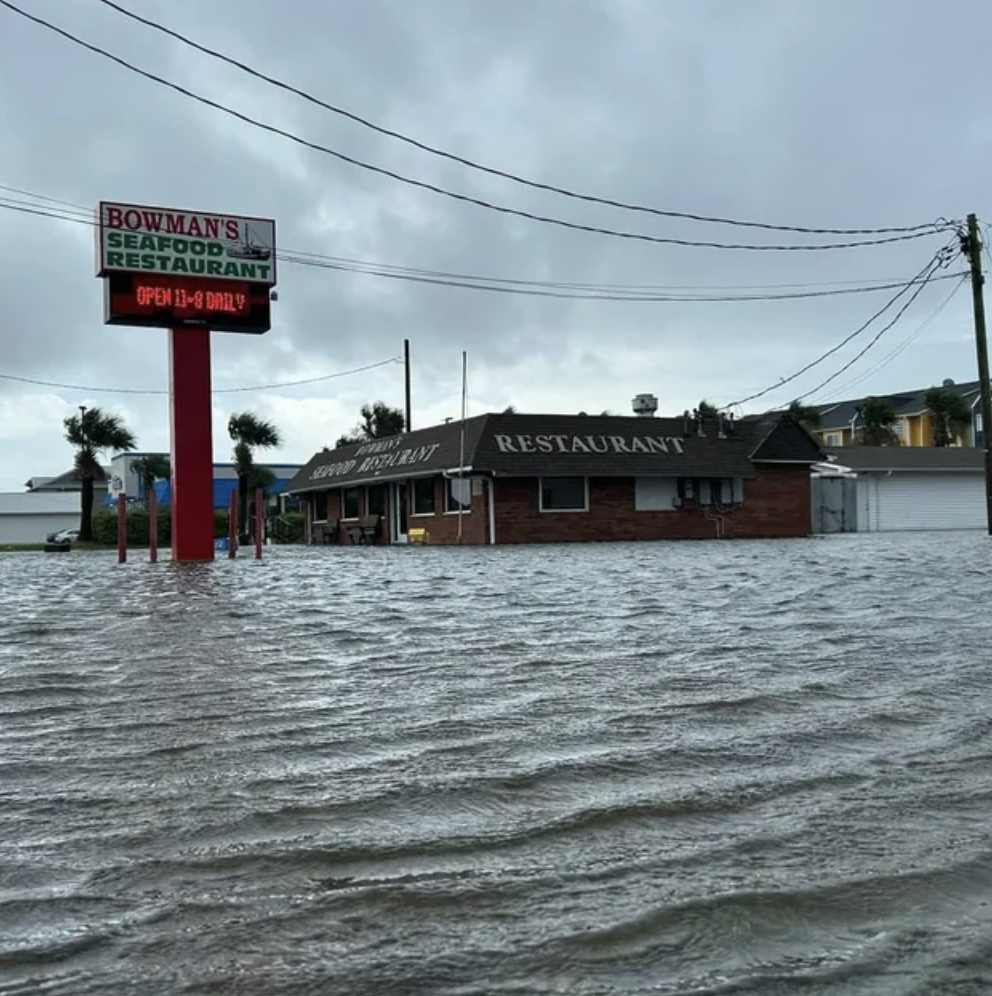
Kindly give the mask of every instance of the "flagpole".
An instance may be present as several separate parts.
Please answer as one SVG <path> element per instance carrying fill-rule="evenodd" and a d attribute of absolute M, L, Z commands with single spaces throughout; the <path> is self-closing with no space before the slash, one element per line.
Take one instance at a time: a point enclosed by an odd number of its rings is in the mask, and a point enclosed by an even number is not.
<path fill-rule="evenodd" d="M 458 519 L 457 544 L 462 544 L 463 529 L 464 497 L 465 434 L 467 394 L 467 351 L 462 351 L 462 382 L 461 415 L 460 450 L 459 465 L 459 477 L 460 481 Z"/>

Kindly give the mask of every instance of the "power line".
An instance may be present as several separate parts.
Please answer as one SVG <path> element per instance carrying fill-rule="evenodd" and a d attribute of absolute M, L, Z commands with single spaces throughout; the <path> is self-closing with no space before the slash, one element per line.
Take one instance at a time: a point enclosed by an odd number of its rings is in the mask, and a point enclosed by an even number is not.
<path fill-rule="evenodd" d="M 79 211 L 89 214 L 93 213 L 91 209 L 73 202 L 31 192 L 23 189 L 2 184 L 0 184 L 0 190 L 25 196 L 59 205 L 76 209 Z"/>
<path fill-rule="evenodd" d="M 368 267 L 357 267 L 326 261 L 280 256 L 283 261 L 301 265 L 433 285 L 500 293 L 579 300 L 675 303 L 767 302 L 840 296 L 894 289 L 903 286 L 903 282 L 841 289 L 771 294 L 703 295 L 647 294 L 643 295 L 607 293 L 593 291 L 582 293 L 478 283 L 456 278 L 445 278 L 390 272 Z"/>
<path fill-rule="evenodd" d="M 284 250 L 288 255 L 357 266 L 367 266 L 390 271 L 420 275 L 437 276 L 502 284 L 570 289 L 611 291 L 629 293 L 648 292 L 669 293 L 679 291 L 694 292 L 782 290 L 817 287 L 829 288 L 846 287 L 870 287 L 879 289 L 900 286 L 905 282 L 905 278 L 877 278 L 872 280 L 814 281 L 795 283 L 728 285 L 670 285 L 592 284 L 579 282 L 551 281 L 515 278 L 494 277 L 409 267 L 393 264 L 291 250 Z"/>
<path fill-rule="evenodd" d="M 103 5 L 132 20 L 175 39 L 183 44 L 321 108 L 383 135 L 400 141 L 430 154 L 455 162 L 475 170 L 533 188 L 573 199 L 656 216 L 764 230 L 822 235 L 869 235 L 933 231 L 934 223 L 898 227 L 864 228 L 818 228 L 739 220 L 657 208 L 581 193 L 555 185 L 541 182 L 489 166 L 431 145 L 373 122 L 357 114 L 329 103 L 308 92 L 264 73 L 243 62 L 200 43 L 177 31 L 126 8 L 111 0 L 97 0 Z"/>
<path fill-rule="evenodd" d="M 407 185 L 492 211 L 562 228 L 628 240 L 685 247 L 748 251 L 818 251 L 859 248 L 887 244 L 928 237 L 952 225 L 942 219 L 925 230 L 853 242 L 827 243 L 815 245 L 737 244 L 702 241 L 655 236 L 587 225 L 513 208 L 449 190 L 357 159 L 326 146 L 313 142 L 286 130 L 259 120 L 139 67 L 41 18 L 24 11 L 8 0 L 0 0 L 1 6 L 91 52 L 109 60 L 132 72 L 182 95 L 269 133 L 281 136 L 301 146 Z"/>
<path fill-rule="evenodd" d="M 295 256 L 344 264 L 373 267 L 404 273 L 516 285 L 588 290 L 615 291 L 619 293 L 691 291 L 734 291 L 783 290 L 816 287 L 832 288 L 839 287 L 865 287 L 881 289 L 898 286 L 905 282 L 905 278 L 877 278 L 872 280 L 812 281 L 792 283 L 729 285 L 668 285 L 592 284 L 583 282 L 551 281 L 454 273 L 432 269 L 406 267 L 402 265 L 340 257 L 300 250 L 285 249 L 276 253 L 280 258 Z M 0 184 L 0 189 L 17 193 L 27 197 L 68 206 L 75 210 L 66 212 L 66 220 L 78 221 L 93 226 L 98 224 L 94 210 L 74 202 L 61 200 L 23 189 Z M 33 205 L 28 202 L 0 197 L 0 202 L 31 207 L 47 207 L 47 205 Z"/>
<path fill-rule="evenodd" d="M 878 363 L 873 367 L 837 388 L 827 397 L 821 401 L 813 403 L 819 405 L 829 404 L 853 387 L 869 378 L 885 367 L 904 351 L 923 334 L 950 303 L 968 279 L 968 274 L 962 274 L 950 292 L 921 325 Z"/>
<path fill-rule="evenodd" d="M 913 287 L 917 288 L 907 303 L 870 343 L 868 347 L 856 356 L 852 361 L 814 390 L 801 396 L 805 397 L 824 386 L 845 370 L 871 347 L 885 331 L 891 328 L 927 285 L 937 279 L 935 275 L 938 268 L 949 264 L 954 257 L 954 242 L 947 245 L 934 255 L 919 274 L 907 283 L 880 309 L 858 328 L 824 353 L 792 374 L 765 388 L 746 397 L 728 404 L 725 408 L 734 408 L 773 392 L 820 364 L 864 332 L 905 294 Z M 776 410 L 779 406 L 774 406 L 771 410 Z"/>
<path fill-rule="evenodd" d="M 797 400 L 801 401 L 815 394 L 842 374 L 852 366 L 870 350 L 881 338 L 887 332 L 898 322 L 919 296 L 927 285 L 928 281 L 919 285 L 915 291 L 889 322 L 879 330 L 871 340 L 849 361 L 827 378 L 810 390 L 799 396 Z"/>
<path fill-rule="evenodd" d="M 855 286 L 841 284 L 777 285 L 784 288 L 793 287 L 825 286 L 831 290 L 736 294 L 674 293 L 678 289 L 659 287 L 649 293 L 637 293 L 638 290 L 651 291 L 651 286 L 599 285 L 515 279 L 450 273 L 288 250 L 277 250 L 277 259 L 285 263 L 460 289 L 574 300 L 589 300 L 639 303 L 766 302 L 860 294 L 894 289 L 903 286 L 904 280 L 885 282 L 847 282 Z M 96 227 L 97 223 L 93 217 L 81 217 L 46 206 L 0 197 L 0 208 Z M 953 273 L 934 279 L 950 279 Z M 756 291 L 766 288 L 752 287 Z"/>
<path fill-rule="evenodd" d="M 330 374 L 290 381 L 222 389 L 212 389 L 212 394 L 252 393 L 324 382 L 389 365 L 402 362 L 397 356 L 385 360 L 355 368 Z M 169 395 L 168 391 L 158 389 L 114 388 L 87 386 L 50 381 L 0 373 L 0 379 L 20 383 L 88 393 L 99 393 L 128 395 L 161 396 Z"/>

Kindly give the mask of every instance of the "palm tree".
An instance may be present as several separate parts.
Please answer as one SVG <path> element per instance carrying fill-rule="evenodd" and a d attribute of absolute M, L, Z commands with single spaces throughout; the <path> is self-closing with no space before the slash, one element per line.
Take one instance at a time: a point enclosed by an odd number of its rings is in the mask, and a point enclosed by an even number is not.
<path fill-rule="evenodd" d="M 867 397 L 861 405 L 859 412 L 863 427 L 862 432 L 865 445 L 898 445 L 898 441 L 891 427 L 898 421 L 898 413 L 892 401 L 888 398 Z"/>
<path fill-rule="evenodd" d="M 109 450 L 123 451 L 134 450 L 137 444 L 136 437 L 126 426 L 121 416 L 107 413 L 98 408 L 88 408 L 80 406 L 80 414 L 65 418 L 63 422 L 66 440 L 76 449 L 74 464 L 76 476 L 81 481 L 81 514 L 79 536 L 80 542 L 93 542 L 94 481 L 105 476 L 100 460 L 101 454 Z"/>
<path fill-rule="evenodd" d="M 789 412 L 793 419 L 808 430 L 815 430 L 819 428 L 820 424 L 820 411 L 814 406 L 803 404 L 799 399 L 795 399 L 790 403 Z"/>
<path fill-rule="evenodd" d="M 171 476 L 171 465 L 169 457 L 164 454 L 147 454 L 132 461 L 130 466 L 131 471 L 138 475 L 142 483 L 142 488 L 146 504 L 157 480 L 169 480 Z"/>
<path fill-rule="evenodd" d="M 248 478 L 248 494 L 249 498 L 245 522 L 245 532 L 251 532 L 248 528 L 249 523 L 254 523 L 253 513 L 254 509 L 254 496 L 257 490 L 261 489 L 263 493 L 263 500 L 277 479 L 276 474 L 268 467 L 253 463 Z"/>
<path fill-rule="evenodd" d="M 718 409 L 713 405 L 704 399 L 700 401 L 697 407 L 697 411 L 701 419 L 716 419 L 719 413 Z"/>
<path fill-rule="evenodd" d="M 254 450 L 274 448 L 281 445 L 282 439 L 278 429 L 271 423 L 250 412 L 235 413 L 229 418 L 228 429 L 229 436 L 235 443 L 233 453 L 234 463 L 238 478 L 239 514 L 242 542 L 247 542 L 249 534 L 248 515 L 248 497 L 251 478 L 256 468 L 254 462 Z"/>
<path fill-rule="evenodd" d="M 973 422 L 971 408 L 961 395 L 944 387 L 933 387 L 925 393 L 925 403 L 930 412 L 935 446 L 944 447 L 952 445 L 957 437 L 963 434 L 964 429 Z"/>

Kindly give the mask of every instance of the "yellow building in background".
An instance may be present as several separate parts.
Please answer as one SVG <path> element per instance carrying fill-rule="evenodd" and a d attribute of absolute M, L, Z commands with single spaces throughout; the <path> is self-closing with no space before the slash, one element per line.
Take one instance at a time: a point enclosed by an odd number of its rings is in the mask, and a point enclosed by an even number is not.
<path fill-rule="evenodd" d="M 872 395 L 877 398 L 891 401 L 896 410 L 898 417 L 891 429 L 899 445 L 914 447 L 927 447 L 935 445 L 931 412 L 926 407 L 925 396 L 930 387 L 912 391 Z M 814 406 L 819 415 L 820 424 L 810 432 L 824 447 L 833 448 L 860 445 L 863 441 L 860 411 L 867 397 L 853 400 L 841 401 Z M 978 381 L 957 384 L 946 379 L 942 386 L 961 395 L 970 406 L 972 413 L 972 422 L 962 437 L 957 439 L 957 445 L 969 447 L 982 445 L 982 422 Z"/>

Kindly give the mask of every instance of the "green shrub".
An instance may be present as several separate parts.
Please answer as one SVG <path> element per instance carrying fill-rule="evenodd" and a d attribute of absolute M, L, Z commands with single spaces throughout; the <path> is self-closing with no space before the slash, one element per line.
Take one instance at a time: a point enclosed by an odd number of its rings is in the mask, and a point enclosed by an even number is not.
<path fill-rule="evenodd" d="M 230 514 L 228 510 L 215 510 L 214 515 L 214 526 L 215 538 L 221 538 L 228 537 L 229 533 L 229 528 Z"/>
<path fill-rule="evenodd" d="M 129 506 L 127 513 L 127 546 L 146 547 L 149 542 L 149 518 L 147 510 L 139 506 Z M 93 532 L 95 542 L 104 545 L 116 545 L 118 532 L 117 527 L 117 509 L 100 509 L 93 514 Z M 157 538 L 160 546 L 171 544 L 171 517 L 168 509 L 161 509 L 158 514 Z"/>
<path fill-rule="evenodd" d="M 127 542 L 129 547 L 147 547 L 149 542 L 149 517 L 146 508 L 137 505 L 127 507 Z M 94 542 L 101 545 L 116 546 L 117 540 L 117 509 L 96 509 L 93 518 Z M 171 544 L 171 510 L 167 507 L 158 510 L 158 543 L 160 547 Z M 217 538 L 228 536 L 229 514 L 226 510 L 214 511 L 214 531 Z"/>
<path fill-rule="evenodd" d="M 275 524 L 273 524 L 273 532 L 280 537 L 281 542 L 296 543 L 302 542 L 305 534 L 305 515 L 301 512 L 294 512 L 290 511 L 279 516 L 283 523 L 277 534 Z"/>

